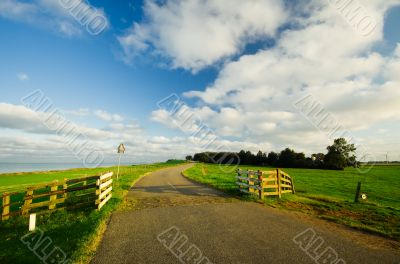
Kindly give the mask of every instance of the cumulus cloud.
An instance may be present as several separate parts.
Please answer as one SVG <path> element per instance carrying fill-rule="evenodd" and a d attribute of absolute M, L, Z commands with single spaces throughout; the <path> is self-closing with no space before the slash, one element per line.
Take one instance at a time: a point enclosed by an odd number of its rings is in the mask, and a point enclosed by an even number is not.
<path fill-rule="evenodd" d="M 85 24 L 79 22 L 76 18 L 84 17 L 88 22 L 92 18 L 97 16 L 101 17 L 104 23 L 104 28 L 108 28 L 109 22 L 103 10 L 88 4 L 88 1 L 78 0 L 61 1 L 47 0 L 37 0 L 29 1 L 15 0 L 2 0 L 0 3 L 0 17 L 23 22 L 36 26 L 46 28 L 62 34 L 66 36 L 74 36 L 83 34 L 86 28 Z"/>
<path fill-rule="evenodd" d="M 0 128 L 7 129 L 15 129 L 29 133 L 49 135 L 57 133 L 53 127 L 52 120 L 64 120 L 87 136 L 90 140 L 102 140 L 116 137 L 117 136 L 113 133 L 104 129 L 93 128 L 75 123 L 67 119 L 59 113 L 53 112 L 48 113 L 42 112 L 36 112 L 24 106 L 5 103 L 0 103 Z M 62 127 L 62 124 L 60 124 L 54 127 Z"/>
<path fill-rule="evenodd" d="M 145 17 L 144 21 L 140 23 L 135 22 L 129 30 L 118 39 L 124 51 L 126 60 L 132 60 L 136 56 L 144 51 L 152 52 L 156 56 L 161 56 L 171 60 L 171 68 L 182 68 L 195 72 L 239 53 L 247 44 L 259 40 L 273 37 L 278 29 L 286 19 L 287 13 L 282 1 L 262 0 L 250 0 L 246 1 L 234 0 L 228 2 L 223 0 L 209 1 L 194 0 L 186 1 L 174 0 L 166 1 L 161 4 L 157 1 L 147 0 L 144 7 Z"/>
<path fill-rule="evenodd" d="M 36 112 L 24 106 L 5 103 L 0 103 L 0 160 L 13 162 L 17 161 L 56 162 L 82 162 L 71 149 L 68 142 L 75 139 L 84 146 L 90 146 L 104 154 L 105 162 L 115 162 L 116 154 L 116 148 L 121 141 L 125 144 L 127 151 L 124 155 L 124 161 L 133 163 L 140 162 L 162 161 L 171 158 L 181 158 L 192 152 L 187 150 L 200 150 L 199 148 L 188 143 L 187 138 L 179 137 L 150 136 L 146 134 L 139 124 L 133 121 L 119 122 L 114 122 L 102 128 L 98 128 L 79 124 L 67 119 L 63 119 L 62 112 L 58 112 L 57 117 L 52 115 L 51 119 L 58 120 L 65 120 L 56 126 L 53 124 L 48 128 L 49 123 L 43 121 L 49 120 L 49 114 L 42 112 Z M 64 125 L 64 121 L 68 121 L 68 126 Z M 82 112 L 87 113 L 86 109 L 77 112 Z M 85 118 L 90 118 L 91 116 L 85 114 Z M 70 134 L 69 131 L 76 131 Z M 113 119 L 115 115 L 110 115 Z M 79 131 L 79 135 L 74 133 Z"/>
<path fill-rule="evenodd" d="M 307 6 L 298 5 L 294 8 L 301 10 L 301 17 L 294 12 L 289 20 L 295 25 L 283 31 L 276 39 L 276 45 L 260 50 L 254 54 L 242 55 L 238 60 L 225 63 L 214 82 L 202 90 L 186 92 L 183 96 L 200 100 L 197 107 L 189 107 L 191 112 L 201 114 L 205 108 L 209 110 L 207 115 L 203 117 L 203 122 L 213 128 L 218 135 L 238 138 L 240 142 L 259 142 L 259 144 L 271 145 L 276 149 L 289 146 L 308 152 L 316 151 L 333 140 L 318 129 L 299 113 L 293 104 L 306 95 L 311 94 L 321 103 L 327 113 L 332 113 L 345 130 L 350 132 L 356 140 L 363 141 L 362 133 L 372 133 L 374 126 L 386 121 L 400 120 L 400 110 L 399 77 L 399 47 L 390 55 L 385 56 L 374 51 L 374 46 L 383 40 L 383 29 L 385 12 L 399 2 L 375 0 L 361 3 L 368 14 L 378 22 L 373 32 L 367 36 L 360 34 L 329 1 L 309 1 Z M 153 112 L 153 120 L 172 126 L 176 121 L 168 119 L 162 109 Z"/>
<path fill-rule="evenodd" d="M 102 110 L 98 110 L 94 111 L 94 113 L 96 116 L 104 121 L 111 121 L 120 122 L 124 120 L 125 119 L 121 116 L 117 114 L 112 114 L 106 111 Z"/>
<path fill-rule="evenodd" d="M 80 109 L 73 110 L 69 110 L 65 111 L 65 113 L 70 114 L 76 116 L 88 116 L 90 114 L 90 110 L 87 108 L 78 108 Z"/>

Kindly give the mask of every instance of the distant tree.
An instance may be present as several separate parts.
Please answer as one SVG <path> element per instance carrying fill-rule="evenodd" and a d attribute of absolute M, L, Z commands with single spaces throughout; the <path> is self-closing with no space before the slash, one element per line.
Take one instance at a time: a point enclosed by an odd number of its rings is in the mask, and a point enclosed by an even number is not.
<path fill-rule="evenodd" d="M 258 165 L 262 166 L 266 164 L 267 162 L 267 157 L 266 153 L 263 153 L 260 149 L 256 155 L 256 164 L 254 165 Z"/>
<path fill-rule="evenodd" d="M 291 149 L 287 148 L 284 150 L 282 150 L 279 156 L 279 160 L 278 163 L 280 167 L 292 167 L 295 165 L 296 157 L 296 153 Z"/>
<path fill-rule="evenodd" d="M 241 150 L 238 154 L 238 155 L 240 159 L 240 163 L 242 164 L 255 165 L 256 163 L 256 156 L 254 155 L 249 151 Z"/>
<path fill-rule="evenodd" d="M 287 148 L 278 153 L 271 151 L 268 155 L 260 150 L 255 154 L 247 150 L 242 150 L 238 152 L 209 152 L 195 153 L 192 158 L 189 154 L 186 158 L 188 161 L 191 158 L 195 161 L 207 163 L 234 164 L 261 166 L 267 165 L 279 167 L 311 168 L 332 169 L 342 169 L 350 165 L 357 166 L 356 158 L 354 154 L 356 149 L 353 144 L 348 144 L 344 138 L 338 138 L 340 139 L 335 139 L 333 145 L 327 147 L 328 153 L 326 154 L 320 153 L 312 154 L 311 157 L 306 157 L 304 153 L 300 152 L 295 152 L 293 149 Z"/>
<path fill-rule="evenodd" d="M 274 152 L 270 152 L 267 157 L 267 163 L 272 166 L 275 166 L 278 162 L 279 158 L 279 154 Z"/>
<path fill-rule="evenodd" d="M 189 161 L 193 160 L 193 157 L 191 155 L 187 155 L 186 158 L 187 161 Z"/>
<path fill-rule="evenodd" d="M 312 154 L 311 157 L 313 165 L 316 168 L 322 168 L 324 167 L 324 163 L 325 155 L 324 153 L 314 153 L 316 154 Z"/>
<path fill-rule="evenodd" d="M 255 157 L 250 151 L 246 151 L 245 154 L 246 159 L 244 160 L 246 160 L 246 164 L 254 165 L 255 163 Z"/>
<path fill-rule="evenodd" d="M 347 162 L 345 157 L 342 155 L 338 153 L 336 153 L 330 152 L 332 153 L 327 153 L 327 154 L 324 159 L 324 167 L 328 169 L 338 170 L 342 170 L 347 166 Z"/>
<path fill-rule="evenodd" d="M 325 154 L 321 153 L 315 153 L 317 154 L 312 154 L 311 157 L 315 162 L 320 162 L 321 164 L 324 160 Z"/>
<path fill-rule="evenodd" d="M 244 150 L 240 150 L 242 151 L 239 151 L 238 155 L 240 159 L 240 163 L 243 164 L 248 164 L 247 161 L 246 151 Z"/>
<path fill-rule="evenodd" d="M 335 139 L 333 145 L 327 147 L 328 152 L 324 158 L 324 167 L 331 169 L 342 170 L 346 167 L 351 165 L 356 167 L 356 157 L 354 153 L 356 149 L 354 144 L 348 144 L 344 138 Z"/>
<path fill-rule="evenodd" d="M 196 153 L 193 158 L 194 161 L 202 162 L 207 163 L 211 163 L 211 162 L 207 153 Z"/>

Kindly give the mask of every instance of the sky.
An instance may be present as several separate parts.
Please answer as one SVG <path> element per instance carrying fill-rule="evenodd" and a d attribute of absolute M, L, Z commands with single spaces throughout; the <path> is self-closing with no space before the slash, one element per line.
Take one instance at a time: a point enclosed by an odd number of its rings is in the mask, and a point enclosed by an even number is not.
<path fill-rule="evenodd" d="M 336 1 L 215 0 L 211 1 L 191 0 L 97 1 L 65 0 L 1 0 L 0 5 L 0 162 L 87 162 L 114 162 L 117 158 L 117 146 L 124 142 L 126 151 L 122 158 L 125 163 L 161 161 L 170 158 L 181 158 L 199 151 L 238 151 L 242 149 L 269 152 L 289 147 L 308 154 L 323 152 L 336 136 L 343 135 L 359 148 L 359 155 L 369 160 L 400 160 L 400 32 L 400 0 Z M 50 109 L 34 107 L 23 100 L 33 94 L 46 98 L 60 123 L 72 125 L 80 136 L 73 147 L 65 132 L 49 124 Z M 318 113 L 306 110 L 305 97 L 311 105 L 318 105 Z M 180 106 L 178 111 L 171 111 L 171 105 Z M 330 117 L 321 123 L 321 117 Z"/>

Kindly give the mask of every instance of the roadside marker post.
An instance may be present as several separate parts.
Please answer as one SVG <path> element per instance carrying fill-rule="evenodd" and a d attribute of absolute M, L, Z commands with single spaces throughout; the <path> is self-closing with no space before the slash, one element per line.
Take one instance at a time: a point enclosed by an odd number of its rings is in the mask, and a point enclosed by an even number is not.
<path fill-rule="evenodd" d="M 29 231 L 32 232 L 36 229 L 36 214 L 30 214 L 29 221 Z"/>
<path fill-rule="evenodd" d="M 124 154 L 125 150 L 125 148 L 123 144 L 122 143 L 118 146 L 118 150 L 117 151 L 119 155 L 118 167 L 117 174 L 117 179 L 118 181 L 119 177 L 120 163 L 122 154 Z"/>
<path fill-rule="evenodd" d="M 355 193 L 355 198 L 354 202 L 357 203 L 359 202 L 360 192 L 361 187 L 361 183 L 360 180 L 357 184 L 356 195 Z"/>

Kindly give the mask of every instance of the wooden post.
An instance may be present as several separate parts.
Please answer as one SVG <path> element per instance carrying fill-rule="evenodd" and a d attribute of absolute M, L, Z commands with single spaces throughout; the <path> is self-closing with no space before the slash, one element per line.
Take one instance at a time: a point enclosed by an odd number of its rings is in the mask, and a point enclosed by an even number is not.
<path fill-rule="evenodd" d="M 95 202 L 96 209 L 98 209 L 98 205 L 99 205 L 101 201 L 100 197 L 101 193 L 100 184 L 101 186 L 100 175 L 99 177 L 96 181 L 96 186 L 97 184 L 96 191 L 95 190 L 97 198 Z"/>
<path fill-rule="evenodd" d="M 293 179 L 294 178 L 290 177 L 292 188 L 292 194 L 295 194 L 295 189 Z"/>
<path fill-rule="evenodd" d="M 120 153 L 119 156 L 118 166 L 117 175 L 117 182 L 119 179 L 120 165 L 120 164 L 122 153 Z"/>
<path fill-rule="evenodd" d="M 50 203 L 48 209 L 51 210 L 55 209 L 56 207 L 56 203 L 55 203 L 57 199 L 57 194 L 53 195 L 51 195 L 50 198 Z M 53 183 L 51 186 L 51 192 L 56 192 L 58 189 L 58 181 L 57 183 Z"/>
<path fill-rule="evenodd" d="M 246 181 L 246 183 L 248 186 L 247 190 L 250 194 L 252 190 L 250 187 L 251 183 L 250 179 L 251 175 L 249 175 L 249 171 L 247 168 L 246 172 L 247 171 L 246 177 L 249 179 Z"/>
<path fill-rule="evenodd" d="M 10 207 L 10 195 L 8 193 L 4 193 L 3 195 L 2 204 L 3 208 L 2 213 L 2 220 L 7 220 L 9 219 Z"/>
<path fill-rule="evenodd" d="M 259 199 L 263 199 L 264 197 L 264 191 L 263 176 L 263 172 L 259 170 L 258 171 L 259 186 L 261 189 L 259 191 Z"/>
<path fill-rule="evenodd" d="M 29 187 L 26 192 L 25 196 L 25 200 L 24 204 L 22 208 L 22 214 L 28 214 L 30 210 L 30 205 L 32 204 L 32 200 L 33 192 L 34 192 L 33 188 Z"/>
<path fill-rule="evenodd" d="M 236 173 L 237 171 L 237 177 L 240 177 L 240 169 L 237 169 Z M 238 182 L 242 182 L 242 180 L 238 178 L 237 179 Z M 240 192 L 242 187 L 240 184 L 239 186 L 239 190 Z"/>
<path fill-rule="evenodd" d="M 357 184 L 357 187 L 354 201 L 356 203 L 360 202 L 359 201 L 360 191 L 361 187 L 361 183 L 360 180 Z"/>
<path fill-rule="evenodd" d="M 277 177 L 278 191 L 278 195 L 280 199 L 281 197 L 281 176 L 279 170 L 280 169 L 276 169 Z"/>
<path fill-rule="evenodd" d="M 66 199 L 67 199 L 68 195 L 67 188 L 68 190 L 68 185 L 67 183 L 68 179 L 64 179 L 63 186 L 63 192 L 64 190 L 63 198 Z"/>

